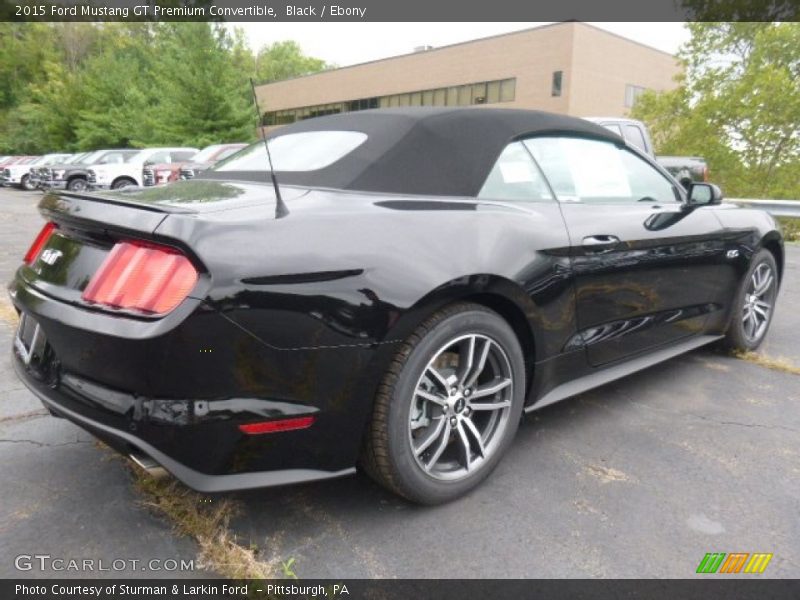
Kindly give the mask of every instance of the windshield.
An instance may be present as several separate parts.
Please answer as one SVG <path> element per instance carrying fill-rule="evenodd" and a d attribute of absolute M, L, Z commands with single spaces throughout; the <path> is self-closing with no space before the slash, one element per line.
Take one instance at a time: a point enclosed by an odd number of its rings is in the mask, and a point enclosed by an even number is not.
<path fill-rule="evenodd" d="M 141 162 L 142 163 L 152 154 L 152 150 L 143 150 L 137 152 L 131 156 L 127 158 L 124 162 L 129 163 L 137 163 Z"/>
<path fill-rule="evenodd" d="M 91 164 L 95 161 L 102 155 L 103 151 L 95 151 L 89 152 L 79 156 L 74 162 L 74 164 L 79 164 L 86 165 Z"/>
<path fill-rule="evenodd" d="M 198 162 L 207 162 L 224 146 L 221 144 L 209 146 L 203 149 L 194 156 L 192 160 Z"/>
<path fill-rule="evenodd" d="M 91 153 L 86 152 L 84 153 L 77 153 L 63 158 L 58 161 L 61 164 L 74 164 L 78 163 L 86 156 Z"/>
<path fill-rule="evenodd" d="M 93 162 L 88 164 L 115 164 L 133 162 L 134 157 L 141 153 L 140 151 L 132 150 L 114 150 L 110 151 L 100 151 L 100 155 L 93 158 Z"/>
<path fill-rule="evenodd" d="M 269 148 L 275 170 L 291 172 L 317 170 L 328 166 L 344 157 L 366 141 L 367 137 L 365 133 L 354 131 L 313 131 L 283 135 L 269 140 Z M 217 163 L 211 170 L 224 172 L 237 171 L 269 171 L 268 162 L 263 141 L 258 141 L 230 157 Z"/>
<path fill-rule="evenodd" d="M 49 165 L 57 163 L 69 158 L 69 157 L 73 155 L 59 154 L 52 155 L 47 155 L 41 158 L 33 164 L 37 165 Z"/>

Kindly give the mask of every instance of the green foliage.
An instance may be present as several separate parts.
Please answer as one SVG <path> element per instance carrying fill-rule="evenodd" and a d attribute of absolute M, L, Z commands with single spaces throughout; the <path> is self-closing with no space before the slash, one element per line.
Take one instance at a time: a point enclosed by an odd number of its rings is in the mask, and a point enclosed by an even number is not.
<path fill-rule="evenodd" d="M 657 151 L 662 154 L 684 154 L 704 156 L 708 162 L 713 180 L 722 185 L 727 195 L 736 197 L 800 198 L 800 29 L 800 23 L 689 23 L 691 39 L 679 53 L 686 70 L 677 89 L 668 92 L 643 94 L 632 111 L 633 116 L 650 125 Z"/>
<path fill-rule="evenodd" d="M 169 25 L 170 34 L 163 41 L 159 49 L 164 57 L 156 82 L 164 97 L 157 114 L 156 131 L 164 143 L 193 145 L 199 147 L 215 143 L 248 139 L 253 133 L 254 110 L 241 91 L 250 89 L 246 75 L 235 69 L 230 56 L 232 41 L 224 28 L 206 23 L 182 23 Z"/>
<path fill-rule="evenodd" d="M 304 74 L 325 68 L 325 62 L 304 55 L 294 41 L 272 44 L 255 55 L 247 45 L 242 31 L 211 23 L 0 23 L 0 154 L 37 153 L 126 146 L 135 147 L 170 144 L 201 147 L 213 143 L 250 140 L 255 137 L 256 119 L 248 78 L 260 80 Z"/>
<path fill-rule="evenodd" d="M 795 243 L 800 242 L 800 219 L 796 218 L 782 217 L 777 218 L 781 228 L 783 236 L 785 242 L 793 242 Z"/>
<path fill-rule="evenodd" d="M 261 83 L 276 81 L 309 74 L 332 68 L 322 60 L 304 55 L 299 45 L 293 41 L 284 41 L 261 47 L 255 59 L 255 80 Z"/>

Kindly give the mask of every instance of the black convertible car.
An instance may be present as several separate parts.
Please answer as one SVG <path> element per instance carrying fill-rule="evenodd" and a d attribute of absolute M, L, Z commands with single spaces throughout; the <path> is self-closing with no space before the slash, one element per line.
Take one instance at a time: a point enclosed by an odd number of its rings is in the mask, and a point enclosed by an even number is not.
<path fill-rule="evenodd" d="M 55 415 L 67 418 L 143 464 L 159 464 L 189 486 L 207 492 L 284 484 L 350 474 L 358 464 L 389 489 L 420 503 L 441 503 L 465 493 L 488 475 L 510 445 L 523 411 L 533 410 L 717 340 L 733 348 L 754 349 L 764 340 L 772 316 L 784 261 L 781 235 L 769 214 L 720 204 L 719 188 L 697 183 L 688 192 L 660 166 L 606 129 L 581 120 L 532 111 L 477 109 L 374 110 L 306 120 L 273 132 L 269 144 L 282 199 L 270 184 L 264 143 L 249 146 L 196 179 L 157 188 L 91 194 L 64 192 L 45 196 L 39 206 L 46 221 L 9 288 L 21 318 L 14 346 L 17 373 Z"/>

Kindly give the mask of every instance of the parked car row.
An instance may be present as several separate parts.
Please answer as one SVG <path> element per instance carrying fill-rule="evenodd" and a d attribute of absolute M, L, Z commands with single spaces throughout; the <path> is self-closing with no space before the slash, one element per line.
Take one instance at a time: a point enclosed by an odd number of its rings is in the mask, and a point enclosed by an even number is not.
<path fill-rule="evenodd" d="M 43 189 L 65 189 L 71 191 L 82 191 L 88 189 L 118 189 L 129 186 L 149 186 L 165 184 L 180 179 L 190 179 L 216 162 L 233 154 L 246 145 L 241 143 L 211 145 L 201 150 L 190 147 L 130 149 L 103 149 L 74 154 L 52 153 L 39 156 L 0 156 L 0 185 L 28 190 Z"/>
<path fill-rule="evenodd" d="M 164 184 L 182 179 L 190 179 L 219 161 L 232 155 L 247 145 L 243 143 L 219 144 L 206 147 L 188 160 L 147 164 L 143 171 L 143 182 L 145 186 Z"/>
<path fill-rule="evenodd" d="M 40 156 L 16 156 L 4 157 L 0 165 L 0 183 L 4 186 L 13 186 L 29 190 L 34 190 L 36 186 L 31 178 L 31 170 L 47 165 L 63 161 L 71 156 L 70 154 L 63 154 L 53 153 Z"/>

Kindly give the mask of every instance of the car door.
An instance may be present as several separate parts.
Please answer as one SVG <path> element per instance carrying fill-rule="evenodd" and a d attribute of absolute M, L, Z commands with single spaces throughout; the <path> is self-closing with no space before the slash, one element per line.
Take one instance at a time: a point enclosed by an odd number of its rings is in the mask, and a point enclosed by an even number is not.
<path fill-rule="evenodd" d="M 722 283 L 720 263 L 725 260 L 722 226 L 710 208 L 687 209 L 676 183 L 649 161 L 624 146 L 607 141 L 573 137 L 546 136 L 526 140 L 525 144 L 546 176 L 559 202 L 570 237 L 572 266 L 574 273 L 578 332 L 573 342 L 585 346 L 590 365 L 602 365 L 703 331 L 709 312 L 723 308 L 713 302 Z"/>

